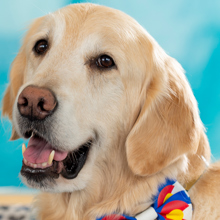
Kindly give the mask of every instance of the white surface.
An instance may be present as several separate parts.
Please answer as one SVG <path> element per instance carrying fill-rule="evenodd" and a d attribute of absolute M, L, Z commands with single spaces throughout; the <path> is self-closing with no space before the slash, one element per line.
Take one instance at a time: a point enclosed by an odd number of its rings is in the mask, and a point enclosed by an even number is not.
<path fill-rule="evenodd" d="M 155 220 L 157 217 L 158 216 L 155 210 L 151 207 L 149 208 L 145 211 L 141 213 L 134 217 L 138 220 Z"/>

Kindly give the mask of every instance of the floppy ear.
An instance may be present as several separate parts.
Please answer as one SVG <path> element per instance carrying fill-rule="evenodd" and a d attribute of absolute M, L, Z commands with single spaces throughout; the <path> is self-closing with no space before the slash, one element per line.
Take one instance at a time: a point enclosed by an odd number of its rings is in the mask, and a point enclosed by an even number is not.
<path fill-rule="evenodd" d="M 128 163 L 129 166 L 134 173 L 142 176 L 155 174 L 174 162 L 182 155 L 189 152 L 196 152 L 199 142 L 200 131 L 203 129 L 198 112 L 197 103 L 190 87 L 183 72 L 182 68 L 176 60 L 166 55 L 164 51 L 161 48 L 158 50 L 154 48 L 152 62 L 152 78 L 144 90 L 142 99 L 143 103 L 139 115 L 126 140 L 126 151 Z"/>
<path fill-rule="evenodd" d="M 6 90 L 3 100 L 3 105 L 2 112 L 3 116 L 7 116 L 10 120 L 12 120 L 12 116 L 13 106 L 19 89 L 22 84 L 23 84 L 25 67 L 26 62 L 25 55 L 24 55 L 22 50 L 21 50 L 15 59 L 12 64 L 10 75 L 10 83 Z M 11 140 L 15 140 L 19 138 L 19 136 L 16 132 L 14 128 L 12 126 L 12 131 Z"/>

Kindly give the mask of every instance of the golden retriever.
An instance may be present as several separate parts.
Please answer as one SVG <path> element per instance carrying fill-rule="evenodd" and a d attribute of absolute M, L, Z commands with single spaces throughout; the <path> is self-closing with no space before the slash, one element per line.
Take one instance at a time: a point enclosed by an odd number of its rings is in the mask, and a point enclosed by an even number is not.
<path fill-rule="evenodd" d="M 192 185 L 189 191 L 193 205 L 193 220 L 210 219 L 220 219 L 220 183 L 220 164 L 214 164 L 207 169 L 203 159 L 210 160 L 210 149 L 198 111 L 197 103 L 181 66 L 176 60 L 167 55 L 152 37 L 132 18 L 120 11 L 102 6 L 87 3 L 70 5 L 58 11 L 35 20 L 26 34 L 23 44 L 12 65 L 9 84 L 3 100 L 3 114 L 9 117 L 13 125 L 12 140 L 22 137 L 30 138 L 27 149 L 23 146 L 24 159 L 21 174 L 23 180 L 28 186 L 46 191 L 39 195 L 35 205 L 38 211 L 38 219 L 54 220 L 58 219 L 93 220 L 100 216 L 113 213 L 123 213 L 134 216 L 152 205 L 152 197 L 166 178 L 176 179 L 186 188 Z"/>

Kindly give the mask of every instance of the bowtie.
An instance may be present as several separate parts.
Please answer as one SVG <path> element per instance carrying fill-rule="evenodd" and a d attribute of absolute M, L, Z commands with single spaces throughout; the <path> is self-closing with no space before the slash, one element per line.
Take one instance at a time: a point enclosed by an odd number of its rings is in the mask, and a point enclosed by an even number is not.
<path fill-rule="evenodd" d="M 184 188 L 176 181 L 171 180 L 167 180 L 166 183 L 159 187 L 157 196 L 154 199 L 154 203 L 151 207 L 139 214 L 134 217 L 130 217 L 126 215 L 116 215 L 118 214 L 107 215 L 100 218 L 95 219 L 98 220 L 155 220 L 153 219 L 162 220 L 191 220 L 192 218 L 192 206 L 190 198 L 188 194 Z"/>

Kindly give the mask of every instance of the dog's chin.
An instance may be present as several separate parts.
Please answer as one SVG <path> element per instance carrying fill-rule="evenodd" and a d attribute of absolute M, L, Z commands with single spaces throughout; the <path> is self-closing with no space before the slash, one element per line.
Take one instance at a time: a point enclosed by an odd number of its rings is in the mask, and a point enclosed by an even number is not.
<path fill-rule="evenodd" d="M 55 149 L 50 152 L 54 151 L 54 158 L 50 163 L 34 164 L 30 162 L 24 157 L 21 170 L 20 172 L 23 182 L 29 187 L 45 191 L 56 192 L 70 191 L 74 190 L 72 186 L 71 189 L 69 189 L 72 182 L 77 182 L 74 181 L 83 168 L 87 161 L 88 156 L 94 142 L 90 139 L 83 144 L 79 146 L 76 150 L 68 152 L 61 152 Z M 48 149 L 45 150 L 44 147 L 49 145 L 51 151 L 51 145 L 39 136 L 35 135 L 32 139 L 34 139 L 33 143 L 41 143 L 41 141 L 44 146 L 42 151 L 47 151 Z M 30 145 L 29 153 L 29 158 L 33 158 L 33 154 L 39 153 L 36 146 Z M 75 186 L 75 190 L 79 190 L 79 187 Z M 35 148 L 37 152 L 34 152 Z M 83 188 L 81 184 L 80 188 Z M 63 155 L 65 155 L 63 159 Z"/>
<path fill-rule="evenodd" d="M 21 173 L 23 172 L 20 172 L 20 178 L 24 184 L 30 188 L 37 189 L 42 190 L 40 191 L 51 192 L 56 192 L 57 190 L 56 191 L 57 185 L 56 180 L 52 178 L 44 178 L 44 179 L 40 181 L 36 181 L 32 178 L 26 176 Z"/>
<path fill-rule="evenodd" d="M 20 178 L 25 185 L 30 188 L 36 189 L 45 192 L 58 193 L 71 192 L 83 190 L 85 188 L 86 188 L 88 181 L 89 180 L 91 176 L 87 174 L 86 176 L 84 175 L 74 179 L 70 180 L 63 178 L 61 175 L 57 178 L 59 179 L 48 179 L 50 178 L 45 179 L 41 182 L 37 182 L 33 180 L 29 179 L 29 180 L 25 177 L 20 174 Z"/>

